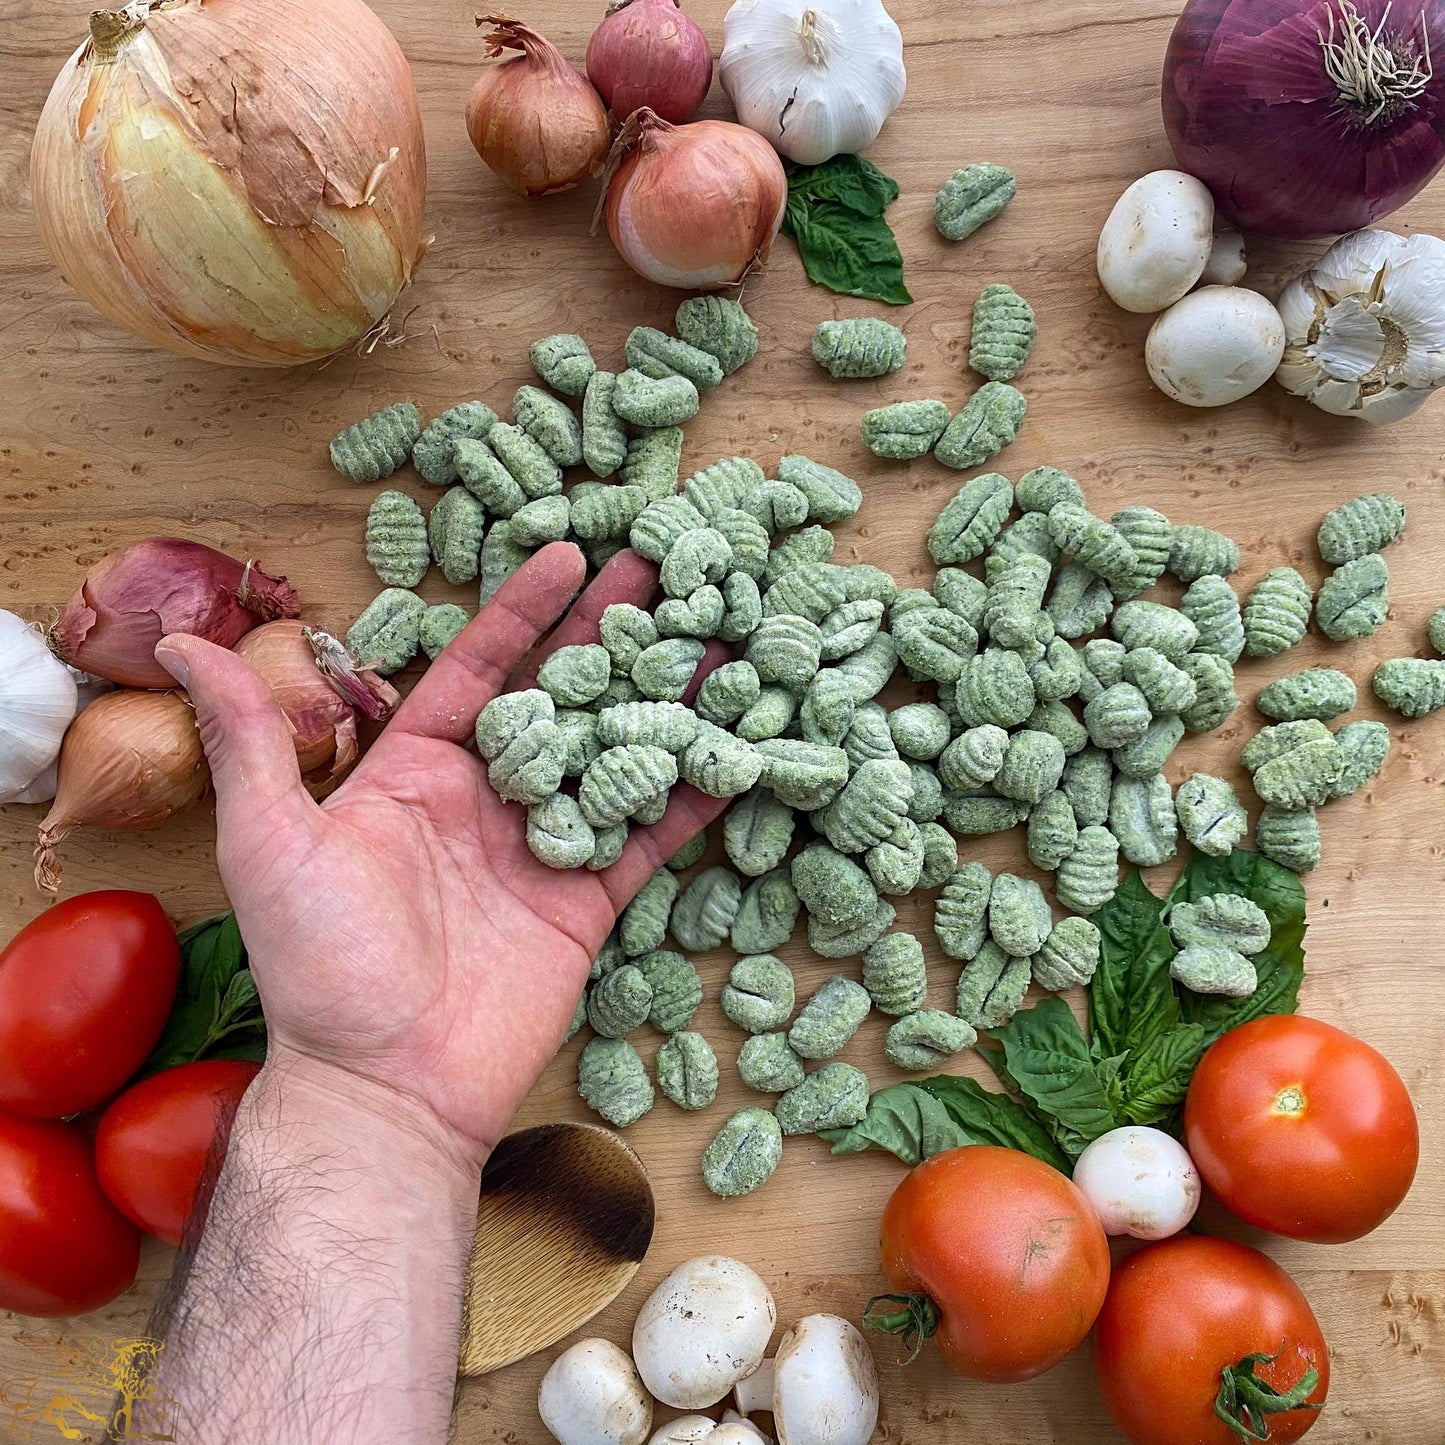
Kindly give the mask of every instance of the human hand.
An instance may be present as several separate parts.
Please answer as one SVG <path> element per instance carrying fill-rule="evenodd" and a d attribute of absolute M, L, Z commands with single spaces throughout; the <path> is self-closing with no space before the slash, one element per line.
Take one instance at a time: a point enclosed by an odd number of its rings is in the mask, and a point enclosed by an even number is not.
<path fill-rule="evenodd" d="M 156 655 L 191 693 L 217 796 L 218 863 L 246 945 L 267 1021 L 271 1057 L 292 1055 L 384 1087 L 408 1102 L 419 1102 L 479 1157 L 489 1149 L 563 1038 L 595 955 L 620 911 L 658 867 L 724 809 L 724 803 L 679 785 L 661 823 L 634 831 L 618 863 L 604 871 L 553 871 L 534 859 L 525 842 L 525 811 L 496 797 L 478 755 L 466 750 L 478 716 L 571 601 L 586 574 L 582 554 L 569 544 L 552 544 L 536 554 L 436 660 L 350 777 L 319 806 L 304 790 L 285 718 L 260 678 L 235 654 L 187 635 L 164 638 Z M 596 641 L 601 611 L 612 602 L 648 603 L 657 579 L 652 566 L 628 550 L 615 556 L 582 595 L 547 646 Z"/>

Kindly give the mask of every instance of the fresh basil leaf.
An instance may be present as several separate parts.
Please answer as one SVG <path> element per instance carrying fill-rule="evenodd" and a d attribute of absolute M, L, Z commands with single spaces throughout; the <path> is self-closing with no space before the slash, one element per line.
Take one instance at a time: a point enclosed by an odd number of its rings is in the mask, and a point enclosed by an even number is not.
<path fill-rule="evenodd" d="M 815 166 L 802 166 L 791 163 L 787 166 L 789 194 L 803 196 L 813 200 L 835 200 L 861 215 L 879 217 L 898 196 L 899 188 L 896 182 L 882 172 L 871 162 L 857 155 L 841 154 Z"/>
<path fill-rule="evenodd" d="M 806 222 L 788 230 L 795 237 L 809 279 L 838 293 L 902 306 L 913 301 L 903 281 L 903 261 L 894 235 L 884 218 L 864 216 L 834 201 L 821 201 L 809 207 Z"/>
<path fill-rule="evenodd" d="M 919 1081 L 918 1086 L 944 1104 L 953 1119 L 970 1137 L 963 1142 L 999 1145 L 1029 1153 L 1065 1173 L 1071 1173 L 1071 1162 L 1055 1143 L 1047 1126 L 1023 1103 L 1005 1094 L 985 1089 L 971 1078 L 941 1075 Z"/>
<path fill-rule="evenodd" d="M 1064 1152 L 1075 1158 L 1089 1142 L 1119 1125 L 1110 1101 L 1109 1088 L 1067 1003 L 1051 996 L 1030 1009 L 1018 1011 L 1007 1025 L 991 1031 L 1003 1048 L 1008 1074 L 1021 1094 L 1053 1125 L 1055 1137 Z M 1111 1059 L 1110 1080 L 1118 1073 L 1118 1063 Z"/>
<path fill-rule="evenodd" d="M 1130 868 L 1113 899 L 1092 916 L 1102 936 L 1101 960 L 1087 991 L 1093 1051 L 1098 1058 L 1141 1051 L 1179 1022 L 1180 1008 L 1169 974 L 1169 965 L 1176 951 L 1163 921 L 1165 903 L 1147 888 L 1137 868 Z"/>
<path fill-rule="evenodd" d="M 943 1103 L 914 1084 L 905 1083 L 882 1090 L 872 1096 L 864 1119 L 852 1128 L 826 1131 L 821 1136 L 833 1144 L 832 1153 L 838 1155 L 878 1148 L 893 1153 L 910 1167 L 935 1154 L 973 1141 L 954 1120 Z"/>
<path fill-rule="evenodd" d="M 254 979 L 249 970 L 243 970 L 232 978 L 221 1003 L 220 1022 L 223 1027 L 230 1026 L 250 1015 L 259 1016 L 259 998 Z"/>
<path fill-rule="evenodd" d="M 215 978 L 223 988 L 246 966 L 247 956 L 234 913 L 229 913 L 219 927 L 216 944 Z"/>
<path fill-rule="evenodd" d="M 1206 1047 L 1231 1029 L 1262 1016 L 1296 1012 L 1305 966 L 1304 940 L 1306 929 L 1304 885 L 1297 875 L 1257 853 L 1239 848 L 1223 859 L 1196 854 L 1169 895 L 1168 902 L 1193 901 L 1212 893 L 1234 893 L 1251 899 L 1266 913 L 1272 926 L 1269 946 L 1252 958 L 1259 980 L 1255 992 L 1243 1000 L 1182 992 L 1182 1017 L 1202 1026 Z"/>
<path fill-rule="evenodd" d="M 204 933 L 215 929 L 224 921 L 228 914 L 222 913 L 201 920 L 179 933 L 178 938 L 178 944 L 184 956 L 194 941 Z"/>
<path fill-rule="evenodd" d="M 1193 1072 L 1207 1044 L 1204 1027 L 1196 1023 L 1187 1023 L 1159 1035 L 1146 1047 L 1130 1058 L 1121 1111 L 1130 1123 L 1145 1125 L 1171 1124 L 1186 1095 Z"/>
<path fill-rule="evenodd" d="M 263 1031 L 255 1040 L 238 1043 L 230 1043 L 208 1051 L 206 1058 L 213 1059 L 240 1060 L 261 1063 L 265 1061 L 267 1048 L 265 1035 Z"/>

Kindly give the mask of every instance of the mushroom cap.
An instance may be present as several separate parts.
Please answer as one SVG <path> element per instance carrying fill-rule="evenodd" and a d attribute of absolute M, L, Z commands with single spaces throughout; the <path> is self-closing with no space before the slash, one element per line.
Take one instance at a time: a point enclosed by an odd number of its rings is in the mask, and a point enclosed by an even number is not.
<path fill-rule="evenodd" d="M 610 1341 L 594 1338 L 578 1342 L 557 1358 L 544 1375 L 539 1388 L 538 1411 L 547 1429 L 561 1445 L 643 1445 L 652 1424 L 653 1403 L 627 1354 Z"/>
<path fill-rule="evenodd" d="M 1273 375 L 1285 351 L 1285 325 L 1270 300 L 1252 290 L 1229 286 L 1206 286 L 1176 303 L 1155 321 L 1146 340 L 1145 359 L 1152 381 L 1170 398 L 1194 407 L 1210 407 L 1229 404 L 1258 389 Z"/>
<path fill-rule="evenodd" d="M 1120 197 L 1102 228 L 1097 251 L 1097 269 L 1104 291 L 1123 309 L 1138 313 L 1158 312 L 1178 301 L 1196 284 L 1208 263 L 1214 240 L 1214 199 L 1206 186 L 1196 178 L 1175 170 L 1160 170 L 1141 176 Z"/>
<path fill-rule="evenodd" d="M 649 1438 L 648 1445 L 697 1445 L 710 1439 L 718 1425 L 709 1417 L 701 1415 L 686 1415 L 665 1423 Z"/>
<path fill-rule="evenodd" d="M 833 1315 L 811 1315 L 803 1318 L 783 1339 L 774 1361 L 774 1417 L 780 1445 L 867 1445 L 878 1422 L 879 1384 L 875 1365 L 865 1338 L 849 1321 Z"/>
<path fill-rule="evenodd" d="M 1186 1149 L 1167 1133 L 1145 1126 L 1125 1126 L 1108 1132 L 1091 1142 L 1076 1162 L 1073 1180 L 1097 1212 L 1107 1234 L 1154 1240 L 1171 1237 L 1185 1227 L 1196 1212 L 1201 1196 L 1201 1179 Z"/>
<path fill-rule="evenodd" d="M 748 1266 L 732 1258 L 705 1255 L 682 1263 L 658 1285 L 641 1308 L 633 1331 L 633 1356 L 642 1379 L 656 1398 L 675 1408 L 694 1411 L 705 1409 L 721 1400 L 737 1382 L 758 1368 L 776 1324 L 776 1307 L 767 1286 Z"/>

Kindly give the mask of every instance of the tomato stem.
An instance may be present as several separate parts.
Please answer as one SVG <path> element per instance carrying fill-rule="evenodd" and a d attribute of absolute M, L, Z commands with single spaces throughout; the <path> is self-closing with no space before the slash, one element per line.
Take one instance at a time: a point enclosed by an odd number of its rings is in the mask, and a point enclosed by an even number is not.
<path fill-rule="evenodd" d="M 1272 1364 L 1285 1349 L 1284 1344 L 1275 1354 L 1252 1353 L 1222 1371 L 1220 1388 L 1214 1403 L 1214 1414 L 1243 1441 L 1264 1442 L 1270 1440 L 1268 1416 L 1300 1409 L 1319 1410 L 1321 1405 L 1306 1403 L 1320 1382 L 1318 1371 L 1311 1366 L 1291 1389 L 1282 1393 L 1255 1372 L 1259 1364 Z"/>
<path fill-rule="evenodd" d="M 905 1363 L 911 1363 L 917 1358 L 925 1341 L 936 1333 L 941 1320 L 936 1305 L 927 1295 L 920 1293 L 878 1295 L 868 1301 L 863 1316 L 865 1327 L 898 1336 L 910 1351 Z M 902 1306 L 896 1310 L 880 1310 L 878 1306 L 886 1303 Z"/>

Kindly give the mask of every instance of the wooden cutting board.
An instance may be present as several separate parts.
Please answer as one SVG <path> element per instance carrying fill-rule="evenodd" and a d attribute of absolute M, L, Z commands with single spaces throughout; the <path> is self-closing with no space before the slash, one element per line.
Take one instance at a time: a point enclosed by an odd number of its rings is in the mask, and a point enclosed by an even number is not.
<path fill-rule="evenodd" d="M 908 45 L 909 96 L 871 154 L 904 188 L 892 212 L 916 304 L 890 314 L 910 335 L 908 368 L 891 380 L 831 384 L 806 354 L 819 319 L 886 311 L 810 287 L 786 239 L 744 296 L 763 333 L 758 361 L 712 396 L 687 436 L 689 464 L 743 451 L 767 463 L 800 450 L 850 471 L 865 485 L 865 509 L 839 531 L 840 557 L 881 563 L 909 583 L 929 575 L 922 534 L 958 480 L 927 461 L 901 466 L 873 461 L 855 437 L 861 411 L 889 400 L 934 395 L 957 405 L 976 383 L 964 373 L 971 303 L 983 284 L 1006 279 L 1030 297 L 1041 319 L 1039 348 L 1022 382 L 1032 406 L 1025 434 L 1001 461 L 1010 476 L 1047 461 L 1078 475 L 1101 513 L 1136 500 L 1227 531 L 1243 544 L 1242 584 L 1285 562 L 1322 576 L 1311 538 L 1323 511 L 1361 490 L 1387 488 L 1410 505 L 1409 532 L 1391 553 L 1393 621 L 1373 640 L 1342 650 L 1312 642 L 1282 662 L 1249 666 L 1246 688 L 1317 660 L 1345 665 L 1364 683 L 1378 658 L 1417 650 L 1428 612 L 1445 600 L 1445 400 L 1385 432 L 1323 417 L 1272 387 L 1228 411 L 1195 413 L 1166 402 L 1149 387 L 1140 356 L 1148 319 L 1119 314 L 1098 292 L 1092 265 L 1097 232 L 1114 199 L 1137 174 L 1172 163 L 1158 115 L 1159 66 L 1178 3 L 893 0 Z M 503 404 L 527 376 L 526 345 L 553 330 L 581 330 L 601 356 L 615 357 L 631 325 L 668 325 L 678 297 L 637 279 L 589 228 L 591 189 L 529 205 L 510 197 L 470 151 L 461 114 L 482 53 L 468 7 L 439 0 L 375 0 L 413 62 L 428 129 L 434 247 L 399 311 L 405 342 L 293 374 L 212 370 L 135 343 L 80 303 L 48 263 L 31 224 L 26 177 L 30 134 L 52 77 L 85 28 L 81 0 L 9 0 L 0 34 L 0 396 L 0 606 L 45 617 L 107 550 L 157 532 L 195 536 L 290 574 L 312 618 L 343 628 L 376 590 L 359 552 L 370 488 L 348 486 L 328 467 L 324 444 L 340 427 L 388 401 L 409 396 L 429 414 L 472 394 Z M 1445 1094 L 1438 913 L 1445 870 L 1441 767 L 1445 715 L 1404 726 L 1365 701 L 1359 714 L 1390 720 L 1398 745 L 1379 783 L 1325 813 L 1325 865 L 1307 881 L 1311 915 L 1305 1008 L 1366 1037 L 1395 1061 L 1420 1104 L 1425 1144 L 1419 1179 L 1405 1207 L 1371 1238 L 1335 1249 L 1269 1242 L 1311 1298 L 1335 1352 L 1331 1405 L 1310 1438 L 1319 1445 L 1437 1445 L 1445 1436 Z M 625 1343 L 638 1302 L 676 1262 L 703 1249 L 740 1255 L 773 1285 L 782 1323 L 817 1309 L 852 1315 L 877 1287 L 876 1216 L 902 1169 L 883 1156 L 832 1160 L 818 1141 L 791 1140 L 776 1178 L 754 1197 L 722 1203 L 703 1189 L 697 1159 L 714 1126 L 744 1098 L 729 1061 L 739 1041 L 714 1003 L 729 960 L 701 960 L 710 993 L 698 1023 L 720 1045 L 725 1083 L 717 1109 L 700 1119 L 660 1105 L 628 1135 L 652 1171 L 659 1212 L 652 1252 L 631 1287 L 594 1328 Z M 1091 1387 L 1087 1348 L 1041 1381 L 1003 1390 L 962 1383 L 930 1356 L 904 1370 L 890 1341 L 877 1342 L 885 1405 L 879 1439 L 911 1445 L 1097 1445 L 1116 1438 Z M 153 889 L 183 921 L 223 906 L 206 807 L 159 833 L 67 841 L 67 892 L 106 886 Z M 463 1385 L 455 1435 L 464 1445 L 542 1440 L 533 1402 L 546 1355 Z M 1017 171 L 1020 197 L 1002 218 L 959 247 L 942 243 L 930 224 L 933 192 L 957 166 L 987 158 Z M 0 1421 L 45 1403 L 64 1377 L 53 1331 L 6 1319 L 0 1342 Z M 35 809 L 0 814 L 0 934 L 7 935 L 42 909 L 29 878 Z M 170 1257 L 150 1248 L 136 1290 L 66 1337 L 137 1333 Z M 578 61 L 603 4 L 531 0 L 522 13 Z M 517 1126 L 586 1116 L 573 1090 L 576 1043 L 546 1072 Z M 1170 771 L 1226 770 L 1258 720 L 1244 707 L 1220 735 L 1183 746 Z M 1270 294 L 1320 248 L 1260 246 L 1251 280 Z M 1445 232 L 1445 182 L 1394 218 L 1398 228 Z M 886 1083 L 881 1020 L 872 1020 L 845 1055 Z M 718 50 L 726 0 L 688 0 Z M 1020 865 L 1023 851 L 1014 839 L 971 850 L 991 867 Z M 801 989 L 811 989 L 835 968 L 794 948 Z M 946 1002 L 954 974 L 939 962 L 935 1001 Z M 908 907 L 899 923 L 927 929 L 925 910 Z M 729 113 L 716 86 L 707 113 Z M 453 595 L 434 574 L 428 596 Z"/>

